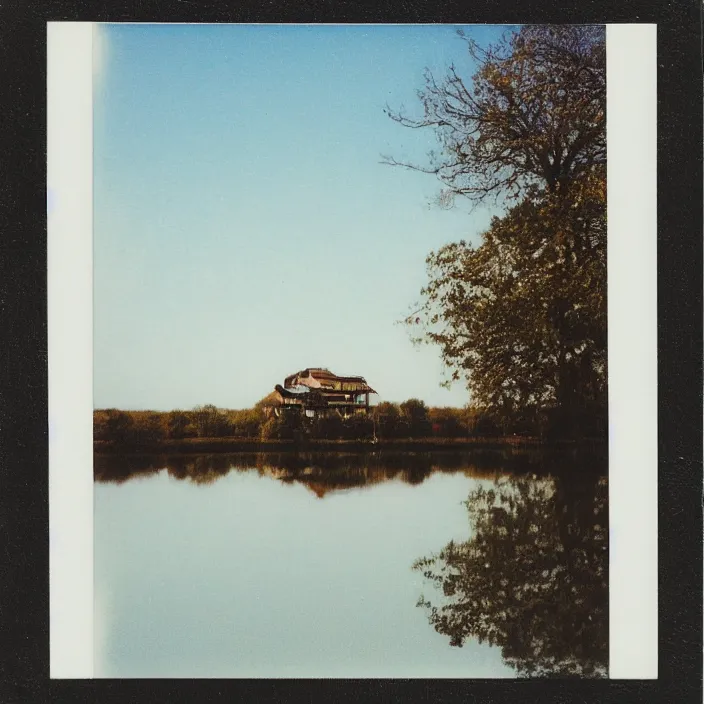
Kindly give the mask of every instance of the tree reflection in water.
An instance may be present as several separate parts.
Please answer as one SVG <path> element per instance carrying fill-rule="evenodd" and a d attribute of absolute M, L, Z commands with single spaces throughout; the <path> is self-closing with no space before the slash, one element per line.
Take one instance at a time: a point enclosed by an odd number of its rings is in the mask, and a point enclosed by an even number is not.
<path fill-rule="evenodd" d="M 606 477 L 591 478 L 570 476 L 562 478 L 501 477 L 489 488 L 481 487 L 471 492 L 466 502 L 473 534 L 466 543 L 450 542 L 439 554 L 418 560 L 414 566 L 442 591 L 434 602 L 421 597 L 418 605 L 427 610 L 430 623 L 440 633 L 449 637 L 451 645 L 460 646 L 470 638 L 500 647 L 505 661 L 523 677 L 607 677 L 608 657 L 608 508 Z"/>
<path fill-rule="evenodd" d="M 422 597 L 418 604 L 426 609 L 431 625 L 458 647 L 470 638 L 500 647 L 505 661 L 523 677 L 607 676 L 608 657 L 608 496 L 604 459 L 585 460 L 576 449 L 568 461 L 565 453 L 476 451 L 464 452 L 382 453 L 259 453 L 156 455 L 95 455 L 95 481 L 117 483 L 166 473 L 173 479 L 209 486 L 232 472 L 254 471 L 277 481 L 301 484 L 321 499 L 331 493 L 374 486 L 391 480 L 416 485 L 438 472 L 461 472 L 482 482 L 466 499 L 472 537 L 465 543 L 450 543 L 438 554 L 418 560 L 414 566 L 440 589 L 431 601 Z"/>
<path fill-rule="evenodd" d="M 166 471 L 170 477 L 200 485 L 211 484 L 232 472 L 254 471 L 282 482 L 303 484 L 320 498 L 332 492 L 373 486 L 388 481 L 399 481 L 409 484 L 420 484 L 435 472 L 463 472 L 474 477 L 494 478 L 505 472 L 508 459 L 505 453 L 490 451 L 469 452 L 379 453 L 306 452 L 156 455 L 96 454 L 94 460 L 94 476 L 96 481 L 116 483 L 153 476 Z"/>
<path fill-rule="evenodd" d="M 440 589 L 434 598 L 420 600 L 435 631 L 449 637 L 451 645 L 460 646 L 469 638 L 501 647 L 504 659 L 522 677 L 602 677 L 607 675 L 608 653 L 608 496 L 606 476 L 596 476 L 595 468 L 605 474 L 605 463 L 597 458 L 590 466 L 575 458 L 565 463 L 565 454 L 476 451 L 469 452 L 385 453 L 299 453 L 144 455 L 95 455 L 95 481 L 118 483 L 168 472 L 171 478 L 207 486 L 233 472 L 253 471 L 281 482 L 301 484 L 321 499 L 331 493 L 372 486 L 392 480 L 418 485 L 437 472 L 461 472 L 483 482 L 466 500 L 472 536 L 466 543 L 450 543 L 438 554 L 418 560 L 414 566 Z"/>

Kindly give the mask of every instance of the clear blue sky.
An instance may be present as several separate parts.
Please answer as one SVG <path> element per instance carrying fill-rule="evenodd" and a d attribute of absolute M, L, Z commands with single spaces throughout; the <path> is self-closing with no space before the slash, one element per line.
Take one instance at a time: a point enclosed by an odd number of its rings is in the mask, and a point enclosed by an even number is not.
<path fill-rule="evenodd" d="M 462 382 L 444 390 L 439 349 L 413 346 L 400 320 L 412 309 L 426 280 L 425 256 L 447 242 L 475 238 L 488 224 L 491 213 L 461 204 L 450 212 L 430 205 L 439 185 L 433 177 L 380 164 L 380 154 L 418 160 L 438 145 L 432 132 L 402 128 L 382 113 L 386 103 L 416 111 L 424 66 L 440 72 L 453 60 L 469 76 L 472 65 L 452 26 L 100 25 L 95 35 L 94 153 L 94 406 L 162 410 L 210 403 L 229 408 L 250 407 L 287 375 L 307 366 L 325 366 L 338 374 L 364 375 L 383 400 L 400 401 L 416 396 L 430 405 L 464 405 L 469 398 Z M 483 43 L 495 40 L 505 28 L 478 26 L 464 28 Z"/>

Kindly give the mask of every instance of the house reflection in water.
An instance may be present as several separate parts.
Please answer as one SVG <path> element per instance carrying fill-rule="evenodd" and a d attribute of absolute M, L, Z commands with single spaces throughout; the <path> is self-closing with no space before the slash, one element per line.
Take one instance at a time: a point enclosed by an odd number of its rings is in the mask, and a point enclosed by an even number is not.
<path fill-rule="evenodd" d="M 277 384 L 274 391 L 265 398 L 263 406 L 268 415 L 279 415 L 290 412 L 304 413 L 309 417 L 325 415 L 336 413 L 344 417 L 359 413 L 364 414 L 369 411 L 369 396 L 378 393 L 369 386 L 362 376 L 339 376 L 324 368 L 307 368 L 285 378 L 283 385 Z"/>

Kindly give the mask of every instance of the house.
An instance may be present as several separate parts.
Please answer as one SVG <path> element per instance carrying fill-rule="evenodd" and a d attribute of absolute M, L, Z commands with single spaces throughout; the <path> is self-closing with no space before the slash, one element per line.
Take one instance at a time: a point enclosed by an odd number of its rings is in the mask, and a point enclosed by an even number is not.
<path fill-rule="evenodd" d="M 324 368 L 307 368 L 285 378 L 283 385 L 277 384 L 274 390 L 264 401 L 264 407 L 276 415 L 290 411 L 304 412 L 308 417 L 336 412 L 345 417 L 357 413 L 367 413 L 369 409 L 369 396 L 376 393 L 361 376 L 339 376 Z"/>

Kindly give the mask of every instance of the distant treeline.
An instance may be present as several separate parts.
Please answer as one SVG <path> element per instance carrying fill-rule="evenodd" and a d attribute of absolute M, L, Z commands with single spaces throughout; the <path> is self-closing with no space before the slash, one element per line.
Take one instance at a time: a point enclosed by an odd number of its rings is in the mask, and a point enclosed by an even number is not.
<path fill-rule="evenodd" d="M 531 435 L 525 428 L 509 427 L 488 415 L 472 408 L 427 407 L 424 402 L 416 399 L 410 399 L 402 403 L 383 402 L 372 408 L 368 415 L 358 413 L 345 419 L 336 413 L 325 416 L 309 418 L 300 413 L 290 411 L 268 416 L 260 405 L 244 410 L 221 409 L 211 405 L 199 406 L 191 410 L 177 410 L 166 412 L 107 409 L 94 411 L 94 439 L 122 445 L 150 445 L 167 440 L 194 438 L 244 438 L 252 440 L 290 440 L 303 439 L 348 440 L 439 438 L 488 438 L 514 434 Z"/>

